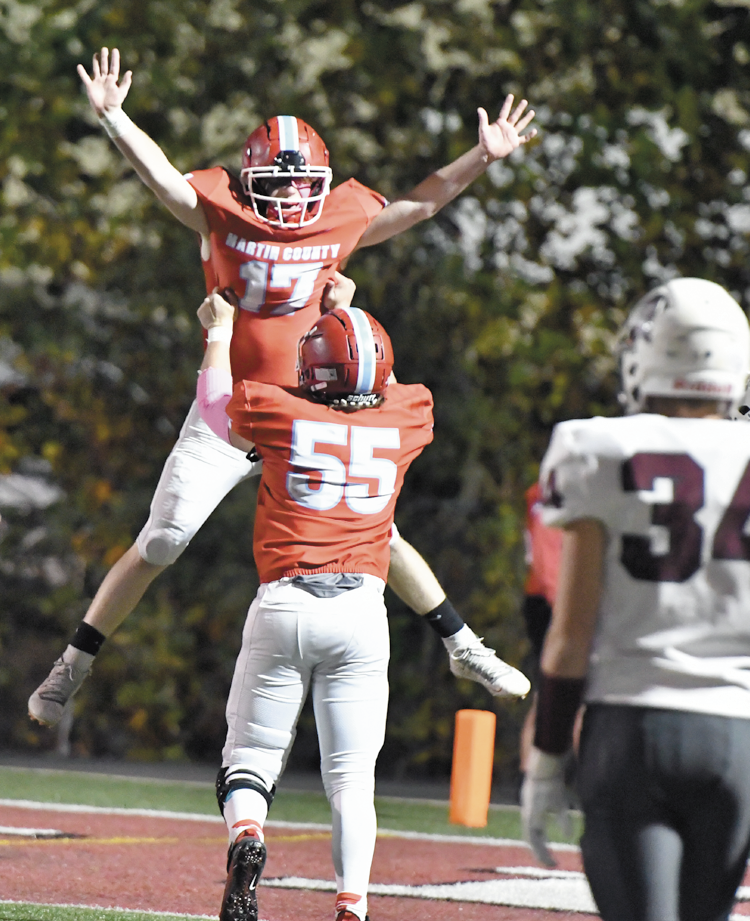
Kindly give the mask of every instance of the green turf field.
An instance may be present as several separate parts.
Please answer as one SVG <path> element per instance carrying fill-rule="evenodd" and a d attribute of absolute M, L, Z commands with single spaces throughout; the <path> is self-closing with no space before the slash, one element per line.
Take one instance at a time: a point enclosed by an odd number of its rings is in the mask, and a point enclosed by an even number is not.
<path fill-rule="evenodd" d="M 70 771 L 0 767 L 0 799 L 98 806 L 102 807 L 150 809 L 213 815 L 218 815 L 213 785 L 208 783 L 146 780 Z M 379 828 L 384 832 L 388 830 L 481 837 L 520 838 L 520 821 L 517 806 L 490 806 L 487 827 L 474 829 L 448 823 L 448 805 L 384 797 L 376 797 Z M 7 903 L 0 902 L 0 921 L 155 921 L 176 921 L 179 916 L 99 909 L 90 909 Z M 330 811 L 325 797 L 319 793 L 284 791 L 283 780 L 268 819 L 298 822 L 330 823 Z M 553 825 L 550 829 L 550 840 L 565 841 Z M 580 835 L 580 827 L 577 821 L 574 840 Z"/>
<path fill-rule="evenodd" d="M 72 771 L 34 770 L 0 767 L 0 798 L 109 807 L 151 809 L 218 815 L 213 785 L 192 782 L 162 781 L 115 777 Z M 376 797 L 376 805 L 380 829 L 440 834 L 520 838 L 520 822 L 518 808 L 510 806 L 490 806 L 487 827 L 474 829 L 448 823 L 448 806 L 415 800 Z M 268 819 L 301 822 L 330 823 L 330 813 L 324 794 L 284 790 L 282 781 Z M 551 830 L 551 840 L 564 841 L 563 837 L 555 837 L 554 825 Z"/>
<path fill-rule="evenodd" d="M 0 902 L 0 921 L 156 921 L 184 921 L 185 915 L 158 914 L 134 911 L 124 912 L 113 909 L 86 909 L 88 908 L 5 903 Z M 190 919 L 210 918 L 210 916 L 191 915 Z M 214 917 L 210 921 L 217 921 Z"/>

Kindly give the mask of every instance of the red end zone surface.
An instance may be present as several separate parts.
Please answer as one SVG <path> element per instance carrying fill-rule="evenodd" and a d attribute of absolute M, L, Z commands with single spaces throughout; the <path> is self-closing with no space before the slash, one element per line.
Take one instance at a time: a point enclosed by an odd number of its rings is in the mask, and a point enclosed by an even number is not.
<path fill-rule="evenodd" d="M 226 842 L 222 822 L 0 807 L 0 899 L 20 901 L 112 907 L 217 916 L 225 879 Z M 589 921 L 596 917 L 576 852 L 560 852 L 557 872 L 540 869 L 524 846 L 382 836 L 378 839 L 373 867 L 370 909 L 371 921 L 454 921 L 457 917 L 465 921 L 552 921 L 566 917 Z M 259 893 L 260 917 L 266 921 L 297 921 L 301 918 L 329 921 L 333 915 L 334 891 L 329 832 L 302 827 L 268 828 L 268 859 Z M 72 837 L 50 839 L 22 837 L 9 831 L 13 829 L 56 830 Z M 734 912 L 750 917 L 749 905 L 741 901 Z"/>

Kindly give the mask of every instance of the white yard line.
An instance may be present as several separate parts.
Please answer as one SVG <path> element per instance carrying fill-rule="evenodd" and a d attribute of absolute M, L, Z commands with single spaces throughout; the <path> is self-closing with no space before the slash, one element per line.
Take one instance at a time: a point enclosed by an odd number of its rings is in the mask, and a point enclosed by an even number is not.
<path fill-rule="evenodd" d="M 86 806 L 70 804 L 48 803 L 25 800 L 0 799 L 0 806 L 33 810 L 67 813 L 113 815 L 148 817 L 223 824 L 223 819 L 218 815 L 190 813 L 145 809 Z M 515 846 L 523 846 L 523 842 L 513 839 L 413 832 L 380 828 L 378 832 L 379 836 L 444 843 L 467 844 L 502 847 Z M 270 828 L 299 828 L 312 831 L 331 831 L 330 824 L 268 820 L 265 824 Z M 569 844 L 551 844 L 552 849 L 564 852 L 579 851 L 578 846 Z"/>

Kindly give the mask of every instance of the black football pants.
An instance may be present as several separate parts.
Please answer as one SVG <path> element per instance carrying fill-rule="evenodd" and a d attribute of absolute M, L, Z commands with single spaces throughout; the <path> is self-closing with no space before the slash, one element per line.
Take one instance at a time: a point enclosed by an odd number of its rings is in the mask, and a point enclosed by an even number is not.
<path fill-rule="evenodd" d="M 606 921 L 727 921 L 737 888 L 742 880 L 750 846 L 750 719 L 735 719 L 678 711 L 596 704 L 586 708 L 581 739 L 578 784 L 586 825 L 581 845 L 585 870 L 602 918 Z"/>

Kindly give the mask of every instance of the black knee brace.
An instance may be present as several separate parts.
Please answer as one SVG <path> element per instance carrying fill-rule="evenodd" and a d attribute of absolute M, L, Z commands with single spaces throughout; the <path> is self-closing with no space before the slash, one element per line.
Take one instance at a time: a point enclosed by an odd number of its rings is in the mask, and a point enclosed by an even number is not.
<path fill-rule="evenodd" d="M 220 812 L 224 814 L 224 805 L 228 796 L 235 790 L 242 789 L 250 789 L 260 794 L 266 801 L 270 810 L 276 791 L 276 784 L 269 792 L 259 775 L 241 766 L 235 766 L 230 768 L 221 768 L 217 774 L 216 783 L 216 794 Z"/>

